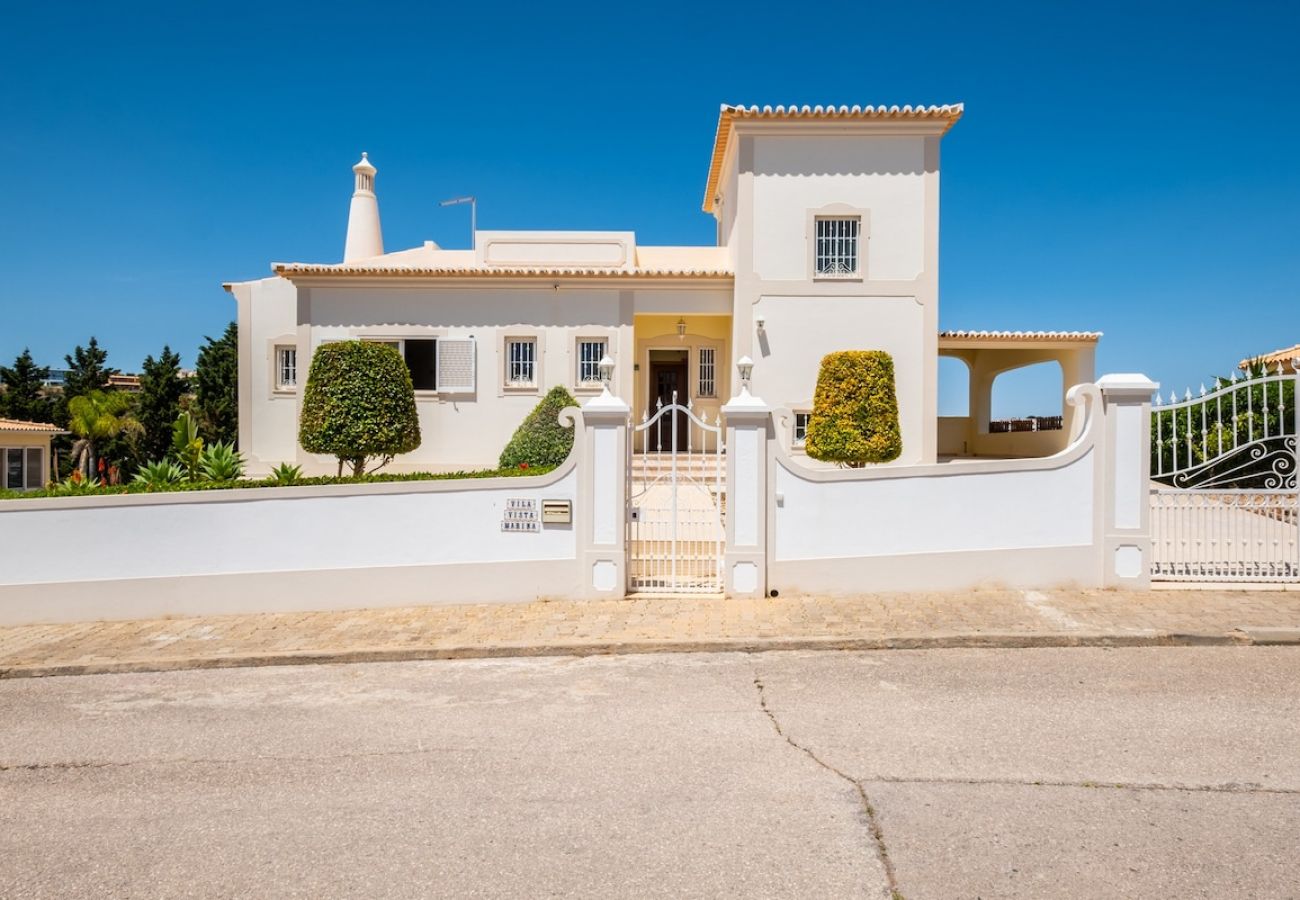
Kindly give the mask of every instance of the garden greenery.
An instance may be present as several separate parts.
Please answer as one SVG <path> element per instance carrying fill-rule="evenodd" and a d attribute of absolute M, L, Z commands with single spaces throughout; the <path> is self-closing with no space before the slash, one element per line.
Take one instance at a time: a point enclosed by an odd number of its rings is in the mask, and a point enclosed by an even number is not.
<path fill-rule="evenodd" d="M 287 484 L 275 474 L 263 479 L 244 479 L 223 482 L 205 481 L 168 481 L 161 478 L 151 482 L 137 479 L 128 484 L 105 485 L 93 479 L 83 479 L 78 475 L 44 489 L 24 492 L 0 489 L 0 500 L 36 499 L 63 496 L 104 496 L 158 492 L 180 492 L 279 487 Z M 404 482 L 538 476 L 552 471 L 553 467 L 544 466 L 439 473 L 369 473 L 359 478 L 332 476 L 300 477 L 289 484 L 295 487 L 310 486 Z M 167 463 L 152 463 L 143 472 L 152 466 L 171 465 Z"/>
<path fill-rule="evenodd" d="M 893 360 L 888 353 L 876 350 L 835 352 L 823 357 L 816 386 L 813 409 L 807 426 L 805 449 L 809 457 L 856 468 L 869 463 L 881 463 L 895 460 L 901 455 L 902 447 Z"/>
<path fill-rule="evenodd" d="M 390 346 L 373 342 L 349 341 L 321 345 L 313 355 L 303 400 L 299 432 L 299 443 L 309 452 L 336 456 L 340 477 L 345 463 L 351 467 L 354 478 L 365 475 L 370 459 L 381 460 L 370 471 L 380 468 L 399 454 L 410 452 L 420 446 L 421 438 L 410 373 L 402 357 Z"/>
<path fill-rule="evenodd" d="M 574 438 L 574 430 L 559 423 L 559 414 L 564 408 L 577 405 L 576 400 L 563 386 L 557 386 L 547 393 L 517 429 L 500 456 L 499 465 L 503 469 L 521 466 L 558 466 L 566 460 L 572 449 Z"/>

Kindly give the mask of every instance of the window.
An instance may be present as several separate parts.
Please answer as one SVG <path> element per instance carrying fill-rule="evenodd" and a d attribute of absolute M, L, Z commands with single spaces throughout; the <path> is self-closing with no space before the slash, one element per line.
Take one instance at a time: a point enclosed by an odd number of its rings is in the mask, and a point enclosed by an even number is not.
<path fill-rule="evenodd" d="M 716 348 L 710 347 L 700 347 L 698 353 L 699 375 L 697 395 L 701 397 L 715 397 L 717 392 L 716 385 Z"/>
<path fill-rule="evenodd" d="M 580 339 L 577 344 L 577 382 L 578 386 L 589 385 L 599 385 L 601 380 L 599 368 L 599 364 L 606 352 L 606 341 L 602 339 Z"/>
<path fill-rule="evenodd" d="M 13 490 L 38 489 L 44 485 L 44 452 L 41 448 L 31 447 L 29 448 L 10 448 L 0 449 L 0 486 Z"/>
<path fill-rule="evenodd" d="M 536 383 L 536 339 L 532 338 L 507 339 L 506 384 L 511 387 L 533 387 Z"/>
<path fill-rule="evenodd" d="M 275 351 L 276 367 L 275 385 L 277 390 L 290 390 L 295 388 L 297 383 L 296 372 L 296 346 L 278 346 Z"/>
<path fill-rule="evenodd" d="M 794 426 L 792 438 L 793 447 L 803 447 L 806 443 L 808 424 L 811 417 L 811 412 L 794 412 Z"/>
<path fill-rule="evenodd" d="M 402 342 L 403 346 L 403 355 L 410 373 L 414 390 L 434 391 L 438 388 L 437 369 L 437 339 L 407 339 Z"/>
<path fill-rule="evenodd" d="M 402 339 L 370 338 L 362 339 L 390 347 L 399 353 L 406 363 L 411 376 L 413 388 L 417 391 L 447 393 L 474 393 L 476 386 L 476 341 L 470 337 L 407 338 Z"/>
<path fill-rule="evenodd" d="M 815 275 L 819 277 L 852 277 L 858 274 L 860 218 L 853 217 L 817 217 L 815 221 Z"/>

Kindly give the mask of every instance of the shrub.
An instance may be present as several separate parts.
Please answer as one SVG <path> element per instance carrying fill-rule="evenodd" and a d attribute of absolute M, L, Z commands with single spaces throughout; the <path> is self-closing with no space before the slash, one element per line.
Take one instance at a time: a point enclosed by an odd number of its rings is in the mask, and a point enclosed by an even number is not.
<path fill-rule="evenodd" d="M 181 483 L 186 480 L 186 472 L 181 466 L 173 462 L 165 461 L 155 461 L 146 465 L 139 470 L 131 481 L 132 485 L 142 486 L 148 491 L 166 490 L 169 486 Z"/>
<path fill-rule="evenodd" d="M 299 434 L 301 444 L 308 452 L 329 454 L 338 458 L 340 476 L 345 462 L 351 466 L 354 478 L 364 474 L 369 459 L 380 458 L 378 469 L 398 455 L 418 448 L 421 438 L 410 373 L 402 357 L 392 347 L 372 342 L 350 341 L 322 345 L 314 352 L 303 400 Z"/>
<path fill-rule="evenodd" d="M 245 464 L 242 455 L 234 450 L 233 445 L 229 443 L 216 443 L 204 448 L 198 466 L 203 478 L 209 481 L 221 482 L 238 480 L 243 474 Z"/>
<path fill-rule="evenodd" d="M 302 479 L 302 466 L 286 463 L 278 464 L 271 472 L 267 480 L 273 484 L 279 486 L 293 485 Z"/>
<path fill-rule="evenodd" d="M 559 412 L 566 407 L 578 405 L 572 395 L 563 387 L 557 386 L 550 391 L 527 416 L 507 444 L 499 459 L 499 466 L 504 469 L 526 466 L 558 466 L 566 460 L 572 449 L 574 438 L 573 429 L 560 425 Z"/>
<path fill-rule="evenodd" d="M 892 461 L 900 456 L 902 449 L 893 362 L 889 354 L 882 351 L 842 351 L 829 354 L 823 358 L 815 391 L 814 405 L 807 429 L 805 450 L 814 459 L 835 462 L 851 467 Z"/>

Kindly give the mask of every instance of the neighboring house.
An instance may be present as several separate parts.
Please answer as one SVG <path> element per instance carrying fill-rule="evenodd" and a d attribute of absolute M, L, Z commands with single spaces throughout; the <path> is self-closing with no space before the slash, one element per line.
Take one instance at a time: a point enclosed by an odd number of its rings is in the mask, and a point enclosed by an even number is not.
<path fill-rule="evenodd" d="M 51 437 L 67 433 L 51 424 L 0 418 L 0 488 L 22 491 L 43 488 L 51 479 Z"/>
<path fill-rule="evenodd" d="M 883 349 L 895 360 L 903 444 L 899 465 L 927 463 L 947 454 L 1035 455 L 1061 448 L 1070 433 L 1069 411 L 1064 430 L 1026 435 L 989 433 L 988 392 L 998 372 L 1051 359 L 1063 365 L 1065 386 L 1092 380 L 1096 333 L 943 332 L 938 331 L 939 150 L 941 138 L 963 114 L 962 105 L 923 107 L 722 107 L 708 169 L 702 209 L 716 220 L 716 246 L 640 246 L 633 232 L 478 231 L 469 250 L 445 250 L 432 243 L 385 254 L 375 187 L 376 170 L 365 156 L 353 168 L 355 180 L 342 263 L 275 263 L 272 277 L 224 285 L 237 301 L 239 333 L 239 444 L 255 474 L 287 460 L 319 472 L 333 471 L 335 462 L 305 453 L 296 442 L 300 403 L 313 350 L 325 342 L 358 338 L 389 343 L 407 359 L 415 387 L 424 443 L 392 465 L 397 470 L 470 468 L 491 465 L 518 424 L 547 389 L 562 384 L 582 400 L 600 390 L 598 362 L 608 354 L 615 364 L 610 388 L 632 406 L 636 420 L 674 395 L 711 419 L 735 391 L 735 361 L 753 358 L 752 392 L 795 413 L 790 443 L 801 441 L 822 356 L 838 349 Z M 941 424 L 937 411 L 938 358 L 941 354 L 959 357 L 971 367 L 971 416 Z"/>
<path fill-rule="evenodd" d="M 1270 373 L 1275 373 L 1280 365 L 1282 374 L 1296 374 L 1298 370 L 1297 365 L 1300 360 L 1300 344 L 1243 360 L 1239 364 L 1239 369 L 1246 371 L 1253 365 L 1262 362 L 1266 364 Z"/>

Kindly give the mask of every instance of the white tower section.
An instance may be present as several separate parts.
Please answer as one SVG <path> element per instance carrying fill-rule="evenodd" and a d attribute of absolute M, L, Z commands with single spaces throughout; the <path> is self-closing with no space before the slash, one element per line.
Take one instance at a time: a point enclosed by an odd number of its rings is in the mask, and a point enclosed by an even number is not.
<path fill-rule="evenodd" d="M 377 198 L 374 189 L 375 167 L 368 161 L 367 154 L 363 152 L 361 160 L 352 168 L 355 174 L 355 189 L 351 199 L 343 262 L 348 262 L 378 256 L 384 253 Z"/>

